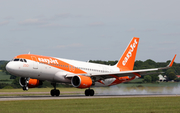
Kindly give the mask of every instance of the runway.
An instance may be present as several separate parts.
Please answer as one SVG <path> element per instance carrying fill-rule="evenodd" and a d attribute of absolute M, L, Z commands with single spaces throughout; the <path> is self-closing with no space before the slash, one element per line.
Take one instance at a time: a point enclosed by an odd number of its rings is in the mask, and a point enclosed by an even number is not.
<path fill-rule="evenodd" d="M 55 99 L 59 100 L 64 99 L 88 99 L 103 98 L 132 98 L 137 97 L 135 98 L 144 97 L 173 97 L 180 96 L 180 95 L 168 94 L 136 94 L 138 95 L 134 94 L 132 95 L 96 95 L 92 96 L 76 95 L 62 95 L 58 97 L 54 97 L 45 95 L 29 96 L 0 96 L 0 101 L 9 101 L 24 100 L 50 100 Z"/>

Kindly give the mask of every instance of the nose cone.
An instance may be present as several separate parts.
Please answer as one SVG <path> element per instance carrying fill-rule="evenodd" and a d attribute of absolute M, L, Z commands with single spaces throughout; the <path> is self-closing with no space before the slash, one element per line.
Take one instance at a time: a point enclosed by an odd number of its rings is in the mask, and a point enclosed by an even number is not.
<path fill-rule="evenodd" d="M 16 68 L 16 67 L 13 62 L 9 62 L 6 66 L 6 70 L 10 73 L 12 74 L 13 72 Z"/>
<path fill-rule="evenodd" d="M 6 70 L 10 73 L 11 68 L 10 61 L 6 66 Z"/>

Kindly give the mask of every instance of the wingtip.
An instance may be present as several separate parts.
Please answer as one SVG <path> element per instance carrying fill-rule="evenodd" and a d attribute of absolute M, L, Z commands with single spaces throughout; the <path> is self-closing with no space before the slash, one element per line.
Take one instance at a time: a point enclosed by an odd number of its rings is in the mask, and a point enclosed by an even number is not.
<path fill-rule="evenodd" d="M 168 67 L 172 67 L 172 66 L 177 55 L 176 53 L 173 59 L 168 66 Z"/>

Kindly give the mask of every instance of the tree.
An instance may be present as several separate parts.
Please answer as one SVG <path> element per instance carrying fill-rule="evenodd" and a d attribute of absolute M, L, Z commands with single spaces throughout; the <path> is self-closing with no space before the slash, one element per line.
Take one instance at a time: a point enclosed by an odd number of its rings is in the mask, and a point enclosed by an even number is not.
<path fill-rule="evenodd" d="M 146 75 L 144 78 L 144 82 L 150 83 L 152 80 L 152 79 L 150 75 Z"/>
<path fill-rule="evenodd" d="M 157 75 L 157 74 L 153 74 L 152 76 L 151 74 L 152 82 L 155 82 L 160 79 L 159 78 Z"/>
<path fill-rule="evenodd" d="M 11 79 L 16 79 L 17 76 L 16 76 L 9 74 L 11 75 L 10 78 Z"/>
<path fill-rule="evenodd" d="M 168 75 L 168 79 L 171 80 L 175 80 L 177 78 L 175 73 L 174 72 L 170 72 Z"/>
<path fill-rule="evenodd" d="M 20 84 L 19 83 L 19 78 L 21 77 L 16 77 L 11 84 L 13 85 L 13 87 L 17 88 L 21 88 Z"/>
<path fill-rule="evenodd" d="M 1 68 L 2 72 L 6 72 L 4 73 L 9 74 L 6 69 L 6 66 L 8 62 L 4 62 L 0 67 L 0 70 Z"/>

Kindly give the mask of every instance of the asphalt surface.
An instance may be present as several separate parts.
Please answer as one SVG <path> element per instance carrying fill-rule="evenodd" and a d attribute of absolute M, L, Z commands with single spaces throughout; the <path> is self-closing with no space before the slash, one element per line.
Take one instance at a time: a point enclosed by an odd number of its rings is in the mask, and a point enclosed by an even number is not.
<path fill-rule="evenodd" d="M 29 96 L 0 96 L 0 101 L 8 101 L 23 100 L 46 100 L 59 99 L 57 100 L 66 99 L 86 99 L 101 98 L 129 98 L 138 97 L 136 98 L 143 97 L 171 97 L 180 96 L 180 95 L 168 94 L 139 94 L 135 95 L 137 94 L 127 95 L 100 95 L 88 96 L 84 96 L 83 94 L 81 95 L 61 95 L 58 97 L 54 97 L 46 95 Z"/>

